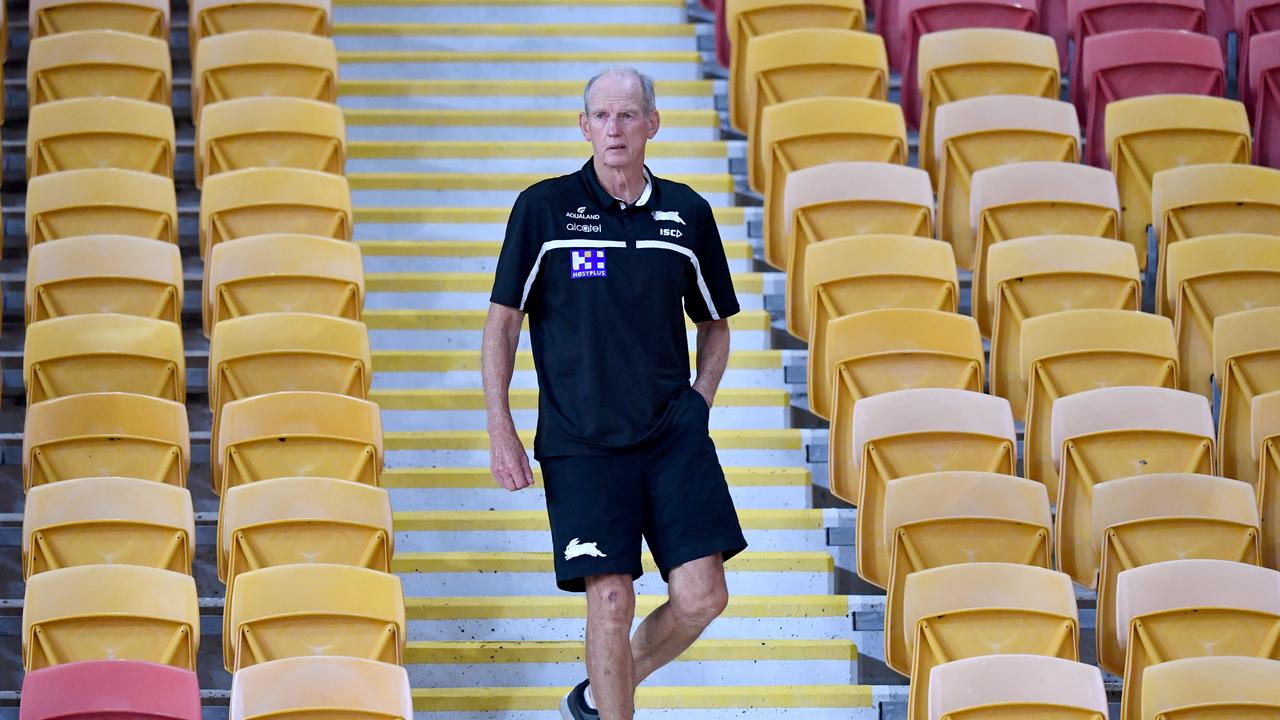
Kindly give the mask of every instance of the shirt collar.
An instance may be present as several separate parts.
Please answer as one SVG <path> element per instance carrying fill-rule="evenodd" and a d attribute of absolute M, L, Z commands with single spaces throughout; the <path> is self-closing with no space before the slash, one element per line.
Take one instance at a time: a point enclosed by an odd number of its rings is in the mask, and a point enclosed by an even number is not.
<path fill-rule="evenodd" d="M 595 171 L 593 159 L 588 159 L 584 165 L 582 171 L 587 179 L 587 184 L 600 206 L 626 209 L 626 207 L 644 207 L 656 195 L 656 182 L 654 177 L 647 167 L 643 166 L 643 172 L 645 179 L 645 187 L 637 201 L 629 206 L 623 206 L 621 200 L 612 197 L 603 187 Z"/>

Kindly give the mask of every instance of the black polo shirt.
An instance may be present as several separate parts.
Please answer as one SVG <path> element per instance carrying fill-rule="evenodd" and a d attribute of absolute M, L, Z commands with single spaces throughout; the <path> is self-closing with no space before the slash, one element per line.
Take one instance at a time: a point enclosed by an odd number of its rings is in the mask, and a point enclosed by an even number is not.
<path fill-rule="evenodd" d="M 490 300 L 528 313 L 533 355 L 540 388 L 535 457 L 602 454 L 641 442 L 663 426 L 677 393 L 687 392 L 690 380 L 689 351 L 684 314 L 696 322 L 726 318 L 740 311 L 724 251 L 710 206 L 693 188 L 648 174 L 650 188 L 631 207 L 612 197 L 600 184 L 590 159 L 579 172 L 535 184 L 520 194 L 511 213 Z"/>

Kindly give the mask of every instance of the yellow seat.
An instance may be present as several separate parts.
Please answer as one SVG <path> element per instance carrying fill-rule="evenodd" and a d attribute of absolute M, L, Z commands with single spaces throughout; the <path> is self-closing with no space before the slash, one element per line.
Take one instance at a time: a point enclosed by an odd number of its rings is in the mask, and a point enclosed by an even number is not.
<path fill-rule="evenodd" d="M 176 194 L 173 181 L 160 175 L 123 169 L 82 169 L 64 171 L 32 178 L 27 186 L 25 217 L 28 248 L 45 241 L 87 235 L 114 234 L 156 239 L 176 244 L 178 239 L 178 220 Z"/>
<path fill-rule="evenodd" d="M 886 487 L 904 477 L 942 471 L 967 471 L 1013 475 L 1016 471 L 1016 433 L 1008 401 L 977 392 L 944 388 L 917 388 L 883 393 L 860 400 L 853 420 L 852 455 L 857 471 L 854 488 L 833 488 L 839 495 L 855 497 L 858 510 L 856 553 L 858 575 L 868 582 L 882 588 L 889 586 L 892 543 L 886 541 L 885 500 Z"/>
<path fill-rule="evenodd" d="M 123 97 L 169 105 L 171 101 L 172 70 L 169 45 L 165 40 L 129 33 L 106 30 L 84 30 L 31 39 L 27 62 L 28 106 L 59 100 L 86 97 Z"/>
<path fill-rule="evenodd" d="M 987 95 L 958 100 L 938 107 L 933 120 L 933 152 L 938 191 L 937 236 L 953 245 L 958 265 L 972 269 L 976 261 L 975 238 L 970 215 L 972 174 L 985 168 L 1028 161 L 1078 162 L 1080 127 L 1074 108 L 1068 103 L 1046 98 L 1021 95 Z"/>
<path fill-rule="evenodd" d="M 977 562 L 943 566 L 911 574 L 905 579 L 903 620 L 912 680 L 909 690 L 908 719 L 927 720 L 932 667 L 972 657 L 1001 654 L 1034 654 L 1074 661 L 1078 659 L 1078 612 L 1070 579 L 1061 573 L 1025 564 Z"/>
<path fill-rule="evenodd" d="M 195 582 L 191 575 L 136 565 L 83 565 L 38 573 L 30 577 L 26 585 L 23 609 L 23 667 L 27 671 L 84 660 L 138 660 L 165 664 L 194 671 L 200 639 L 200 620 Z"/>
<path fill-rule="evenodd" d="M 1222 315 L 1264 307 L 1280 306 L 1280 235 L 1225 234 L 1199 237 L 1176 243 L 1168 249 L 1167 266 L 1166 301 L 1172 309 L 1179 346 L 1180 370 L 1180 387 L 1212 398 L 1214 369 L 1212 344 L 1214 319 Z"/>
<path fill-rule="evenodd" d="M 1231 163 L 1248 164 L 1251 156 L 1250 125 L 1244 105 L 1236 101 L 1207 96 L 1170 94 L 1143 96 L 1107 103 L 1105 110 L 1105 136 L 1107 159 L 1116 178 L 1123 209 L 1121 239 L 1134 245 L 1144 271 L 1148 263 L 1147 228 L 1152 222 L 1152 179 L 1155 174 L 1169 168 L 1207 163 Z"/>
<path fill-rule="evenodd" d="M 278 233 L 314 235 L 341 240 L 351 240 L 353 226 L 350 189 L 345 176 L 292 168 L 252 168 L 210 176 L 206 179 L 201 195 L 200 218 L 200 247 L 202 259 L 207 257 L 208 248 L 220 242 L 257 235 Z"/>
<path fill-rule="evenodd" d="M 992 314 L 986 318 L 986 326 L 991 329 L 990 372 L 991 393 L 1009 399 L 1016 417 L 1025 417 L 1027 393 L 1019 368 L 1022 325 L 1029 318 L 1070 309 L 1100 309 L 1139 310 L 1141 306 L 1141 283 L 1136 256 L 1130 246 L 1113 240 L 1086 236 L 1059 235 L 1026 237 L 999 243 L 990 249 L 983 286 L 973 285 L 972 298 L 984 294 Z"/>
<path fill-rule="evenodd" d="M 858 313 L 833 320 L 828 324 L 828 341 L 821 371 L 829 377 L 832 389 L 830 437 L 850 438 L 857 401 L 880 393 L 909 388 L 953 388 L 981 392 L 983 384 L 984 351 L 973 318 L 941 311 L 918 309 L 880 309 Z M 854 488 L 858 474 L 853 450 L 847 442 L 836 441 L 829 444 L 829 465 L 830 483 L 833 490 Z M 857 502 L 857 495 L 840 495 L 849 502 Z"/>
<path fill-rule="evenodd" d="M 183 278 L 179 246 L 150 239 L 119 235 L 99 235 L 68 238 L 38 244 L 30 249 L 25 288 L 26 323 L 79 314 L 113 313 L 155 318 L 180 324 L 183 300 Z"/>
<path fill-rule="evenodd" d="M 110 476 L 136 478 L 185 487 L 191 461 L 187 413 L 184 404 L 149 396 L 127 393 L 85 393 L 36 403 L 28 407 L 23 431 L 23 468 L 24 490 L 50 483 L 85 477 Z"/>
<path fill-rule="evenodd" d="M 1036 655 L 1007 654 L 975 657 L 934 666 L 930 677 L 929 720 L 990 720 L 994 718 L 1022 718 L 1028 720 L 1108 720 L 1108 704 L 1101 674 L 1096 667 L 1083 663 Z"/>
<path fill-rule="evenodd" d="M 365 567 L 389 573 L 394 544 L 391 504 L 387 490 L 332 478 L 298 477 L 274 479 L 228 488 L 219 515 L 217 556 L 219 576 L 232 592 L 236 577 L 245 572 L 267 567 L 296 563 L 327 563 Z"/>
<path fill-rule="evenodd" d="M 887 100 L 889 70 L 884 40 L 880 35 L 840 28 L 812 27 L 772 33 L 752 40 L 746 50 L 745 70 L 748 90 L 746 126 L 743 130 L 748 136 L 748 174 L 750 186 L 758 192 L 764 189 L 764 169 L 759 147 L 760 118 L 765 108 L 785 101 L 817 97 L 847 97 Z"/>
<path fill-rule="evenodd" d="M 788 259 L 787 234 L 787 215 L 784 205 L 785 190 L 790 172 L 818 165 L 842 161 L 855 161 L 906 164 L 909 152 L 905 121 L 898 105 L 876 100 L 825 97 L 790 101 L 770 106 L 763 111 L 758 130 L 764 171 L 764 249 L 766 262 L 784 270 Z"/>
<path fill-rule="evenodd" d="M 139 479 L 111 477 L 70 479 L 33 488 L 26 498 L 22 535 L 24 579 L 43 572 L 67 567 L 102 564 L 139 565 L 190 574 L 195 544 L 195 530 L 191 496 L 187 489 Z"/>
<path fill-rule="evenodd" d="M 1280 479 L 1280 389 L 1254 396 L 1251 405 L 1251 448 L 1257 470 L 1256 491 L 1261 511 L 1262 553 L 1262 565 L 1275 568 L 1280 564 L 1280 530 L 1274 518 L 1280 517 L 1280 498 L 1276 497 Z"/>
<path fill-rule="evenodd" d="M 1144 669 L 1141 719 L 1146 720 L 1194 720 L 1202 718 L 1234 718 L 1238 720 L 1266 720 L 1280 716 L 1280 661 L 1265 658 L 1206 656 L 1187 658 L 1148 666 Z"/>
<path fill-rule="evenodd" d="M 364 296 L 364 276 L 360 247 L 354 243 L 304 235 L 259 235 L 213 245 L 208 264 L 208 284 L 203 294 L 205 333 L 209 335 L 218 321 L 266 312 L 302 312 L 330 315 L 355 320 L 361 319 Z"/>
<path fill-rule="evenodd" d="M 280 658 L 319 655 L 356 657 L 396 664 L 402 663 L 405 639 L 405 609 L 400 577 L 388 573 L 346 565 L 309 563 L 269 567 L 240 574 L 225 604 L 223 635 L 224 666 L 230 672 Z"/>
<path fill-rule="evenodd" d="M 326 37 L 287 31 L 254 29 L 205 37 L 194 49 L 192 71 L 192 117 L 198 121 L 205 105 L 232 99 L 261 96 L 296 97 L 333 103 L 337 100 L 338 62 L 334 42 Z"/>
<path fill-rule="evenodd" d="M 329 36 L 332 30 L 331 3 L 327 0 L 275 0 L 246 3 L 241 0 L 196 0 L 190 4 L 189 15 L 188 36 L 190 51 L 195 52 L 201 39 L 208 36 L 247 30 L 261 30 L 265 29 L 306 33 L 321 36 Z"/>
<path fill-rule="evenodd" d="M 1023 322 L 1020 357 L 1021 381 L 1028 386 L 1023 453 L 1024 476 L 1045 483 L 1051 497 L 1058 497 L 1058 478 L 1052 455 L 1051 416 L 1054 400 L 1079 392 L 1103 387 L 1130 386 L 1177 387 L 1177 355 L 1172 323 L 1163 317 L 1125 310 L 1073 310 L 1030 318 Z"/>
<path fill-rule="evenodd" d="M 158 103 L 122 98 L 74 98 L 35 105 L 30 111 L 26 147 L 26 172 L 28 178 L 59 171 L 90 168 L 114 168 L 134 170 L 172 177 L 175 152 L 175 128 L 171 109 Z"/>
<path fill-rule="evenodd" d="M 1158 563 L 1126 571 L 1119 577 L 1117 613 L 1121 644 L 1127 647 L 1121 715 L 1124 720 L 1139 720 L 1146 698 L 1145 686 L 1146 670 L 1187 658 L 1217 656 L 1280 660 L 1276 637 L 1280 636 L 1280 572 L 1241 563 L 1214 560 L 1190 559 Z M 1235 719 L 1260 716 L 1228 712 L 1224 714 L 1199 714 L 1182 717 Z"/>
<path fill-rule="evenodd" d="M 937 179 L 934 154 L 933 121 L 936 108 L 949 102 L 984 95 L 1028 95 L 1057 100 L 1060 92 L 1059 65 L 1056 48 L 1051 38 L 1035 33 L 993 28 L 971 28 L 929 33 L 920 37 L 917 73 L 920 92 L 921 113 L 918 119 L 920 166 Z"/>
<path fill-rule="evenodd" d="M 111 30 L 147 36 L 168 42 L 170 17 L 169 2 L 165 0 L 32 0 L 29 4 L 28 20 L 29 36 L 33 39 L 61 33 L 94 30 Z"/>
<path fill-rule="evenodd" d="M 1221 475 L 1249 482 L 1257 491 L 1258 469 L 1250 450 L 1251 426 L 1251 405 L 1255 396 L 1280 389 L 1280 308 L 1269 307 L 1219 316 L 1213 324 L 1215 384 L 1219 395 L 1218 432 L 1218 468 Z"/>
<path fill-rule="evenodd" d="M 1197 237 L 1229 233 L 1280 234 L 1280 169 L 1228 163 L 1192 165 L 1172 168 L 1155 173 L 1152 182 L 1152 224 L 1158 246 L 1158 268 L 1165 268 L 1168 244 Z M 1157 307 L 1159 312 L 1172 316 L 1172 308 L 1165 307 L 1165 274 L 1157 273 Z"/>
<path fill-rule="evenodd" d="M 247 97 L 210 104 L 203 109 L 199 124 L 199 139 L 196 155 L 196 181 L 199 186 L 207 175 L 255 167 L 289 167 L 339 174 L 344 172 L 346 157 L 346 131 L 342 109 L 331 103 L 288 97 Z"/>
<path fill-rule="evenodd" d="M 726 33 L 731 44 L 730 62 L 729 105 L 731 125 L 740 130 L 747 131 L 751 108 L 750 77 L 746 71 L 746 59 L 754 38 L 773 33 L 802 28 L 822 28 L 852 30 L 863 30 L 865 26 L 865 12 L 863 0 L 808 0 L 798 3 L 793 0 L 725 0 L 724 7 Z"/>
<path fill-rule="evenodd" d="M 396 665 L 357 658 L 329 656 L 308 656 L 288 658 L 262 663 L 240 670 L 232 679 L 229 720 L 302 720 L 306 718 L 329 717 L 362 718 L 368 720 L 413 720 L 413 701 L 407 670 Z"/>
<path fill-rule="evenodd" d="M 136 393 L 185 403 L 185 359 L 180 328 L 175 323 L 149 318 L 112 314 L 85 314 L 46 320 L 28 325 L 25 341 L 23 374 L 28 406 L 46 400 L 84 393 L 117 392 Z"/>
<path fill-rule="evenodd" d="M 1099 558 L 1094 554 L 1092 516 L 1094 487 L 1111 480 L 1143 474 L 1172 473 L 1214 474 L 1214 425 L 1208 402 L 1198 394 L 1157 387 L 1112 387 L 1086 391 L 1061 398 L 1053 404 L 1051 430 L 1054 463 L 1059 469 L 1056 528 L 1058 568 L 1086 587 L 1096 587 Z"/>
<path fill-rule="evenodd" d="M 904 592 L 908 576 L 919 571 L 962 563 L 982 562 L 1026 564 L 1044 568 L 1051 567 L 1052 539 L 1049 500 L 1042 484 L 1009 475 L 975 472 L 936 472 L 897 479 L 887 485 L 884 497 L 884 521 L 882 541 L 890 551 L 891 567 L 885 610 L 885 658 L 890 667 L 907 676 L 912 670 L 906 648 L 906 626 L 903 622 Z"/>
<path fill-rule="evenodd" d="M 830 378 L 816 371 L 825 353 L 829 321 L 858 312 L 883 308 L 918 308 L 956 312 L 959 294 L 957 272 L 950 248 L 946 243 L 913 236 L 887 235 L 865 235 L 833 239 L 810 245 L 804 257 L 788 275 L 789 320 L 798 320 L 792 334 L 809 339 L 809 365 L 810 406 L 821 416 L 829 417 Z M 801 266 L 811 269 L 804 274 L 804 290 L 792 287 Z"/>
<path fill-rule="evenodd" d="M 1100 667 L 1120 675 L 1125 669 L 1124 647 L 1118 639 L 1116 587 L 1119 574 L 1129 569 L 1170 560 L 1200 558 L 1255 564 L 1259 561 L 1259 518 L 1255 496 L 1247 484 L 1231 479 L 1186 473 L 1140 475 L 1112 480 L 1095 487 L 1092 514 L 1093 551 L 1100 557 L 1097 596 L 1097 656 Z"/>

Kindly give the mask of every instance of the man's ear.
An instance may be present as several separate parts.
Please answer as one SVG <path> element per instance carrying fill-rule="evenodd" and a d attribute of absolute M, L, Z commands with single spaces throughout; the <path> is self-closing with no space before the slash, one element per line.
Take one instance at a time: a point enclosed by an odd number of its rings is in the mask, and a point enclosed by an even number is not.
<path fill-rule="evenodd" d="M 590 143 L 591 139 L 589 121 L 586 112 L 579 112 L 579 125 L 584 139 Z"/>
<path fill-rule="evenodd" d="M 660 113 L 655 110 L 650 116 L 649 120 L 650 128 L 648 135 L 648 139 L 653 139 L 656 135 L 660 127 L 661 123 Z"/>

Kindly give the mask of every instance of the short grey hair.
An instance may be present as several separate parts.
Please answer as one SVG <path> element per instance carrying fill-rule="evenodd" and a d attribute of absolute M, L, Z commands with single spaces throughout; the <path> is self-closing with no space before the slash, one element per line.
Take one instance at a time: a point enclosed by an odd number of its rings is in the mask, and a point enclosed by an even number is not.
<path fill-rule="evenodd" d="M 657 111 L 655 86 L 652 78 L 632 67 L 619 66 L 605 69 L 588 80 L 583 91 L 584 111 L 589 113 L 589 94 L 592 88 L 597 81 L 607 76 L 629 76 L 635 79 L 641 87 L 646 116 Z"/>

